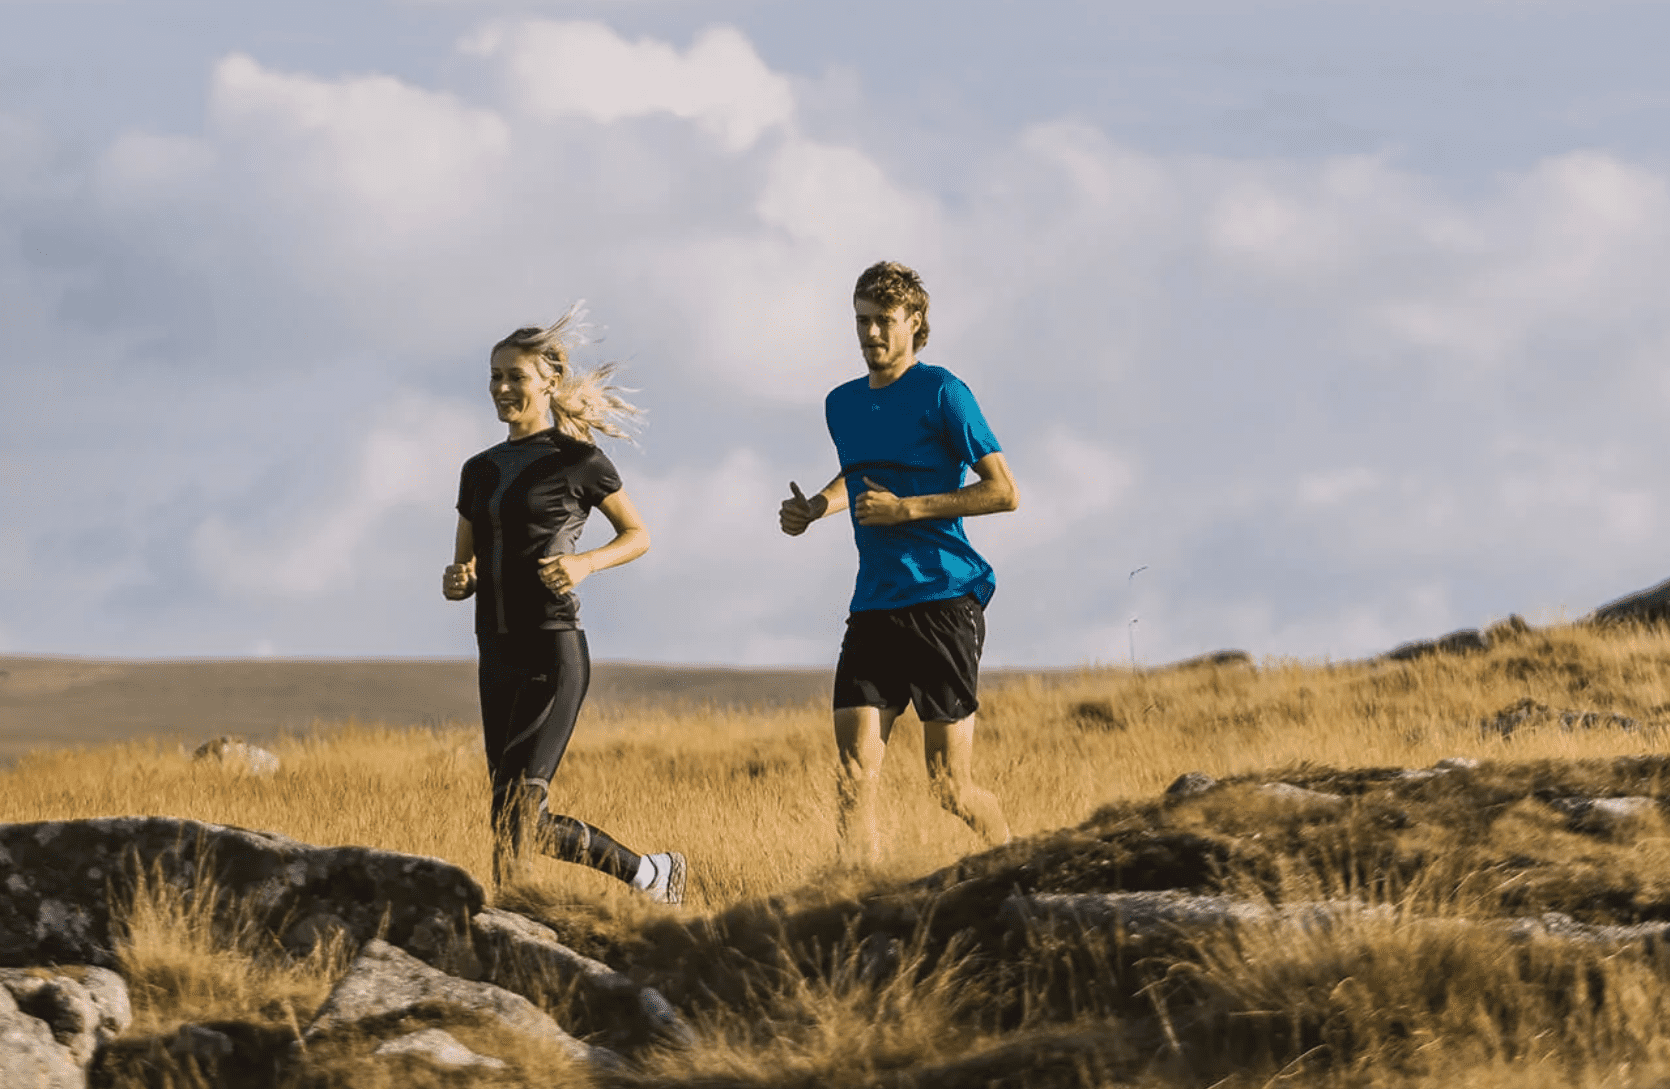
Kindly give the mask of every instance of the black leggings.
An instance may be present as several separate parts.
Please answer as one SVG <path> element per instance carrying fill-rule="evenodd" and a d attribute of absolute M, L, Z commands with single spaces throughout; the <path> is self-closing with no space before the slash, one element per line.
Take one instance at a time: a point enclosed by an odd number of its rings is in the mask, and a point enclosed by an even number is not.
<path fill-rule="evenodd" d="M 519 853 L 529 847 L 557 858 L 586 865 L 627 882 L 637 874 L 640 858 L 599 829 L 576 818 L 549 812 L 545 805 L 550 783 L 567 749 L 590 680 L 590 659 L 583 630 L 543 631 L 527 633 L 478 634 L 479 661 L 478 676 L 486 753 L 492 781 L 492 825 L 501 845 Z"/>

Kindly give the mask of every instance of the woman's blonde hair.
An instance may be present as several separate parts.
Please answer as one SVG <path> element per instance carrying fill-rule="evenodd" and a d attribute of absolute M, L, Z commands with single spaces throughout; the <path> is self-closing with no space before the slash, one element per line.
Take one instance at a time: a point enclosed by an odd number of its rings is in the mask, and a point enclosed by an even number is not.
<path fill-rule="evenodd" d="M 521 327 L 501 340 L 492 349 L 493 355 L 504 349 L 535 357 L 558 378 L 550 403 L 557 428 L 564 434 L 583 442 L 593 442 L 596 433 L 632 441 L 626 426 L 635 425 L 644 412 L 621 395 L 637 391 L 615 385 L 612 380 L 620 365 L 613 361 L 580 373 L 569 365 L 570 350 L 589 341 L 584 300 L 576 301 L 556 322 L 544 327 Z"/>

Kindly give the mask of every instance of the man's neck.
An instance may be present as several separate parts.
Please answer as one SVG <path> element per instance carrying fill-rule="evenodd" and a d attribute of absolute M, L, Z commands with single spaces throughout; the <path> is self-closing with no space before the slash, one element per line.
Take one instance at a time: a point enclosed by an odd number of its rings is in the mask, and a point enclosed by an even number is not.
<path fill-rule="evenodd" d="M 869 371 L 869 382 L 870 388 L 875 389 L 883 388 L 890 385 L 901 377 L 918 362 L 912 352 L 899 363 L 884 370 L 877 370 L 873 369 Z"/>

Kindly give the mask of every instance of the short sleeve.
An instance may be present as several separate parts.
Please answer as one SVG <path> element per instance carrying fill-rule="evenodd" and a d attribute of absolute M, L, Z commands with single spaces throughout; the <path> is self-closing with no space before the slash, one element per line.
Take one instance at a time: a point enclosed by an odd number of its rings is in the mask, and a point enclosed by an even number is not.
<path fill-rule="evenodd" d="M 989 426 L 971 390 L 959 378 L 948 377 L 941 391 L 942 408 L 944 413 L 947 439 L 952 453 L 971 466 L 990 454 L 1000 452 L 1001 447 Z"/>
<path fill-rule="evenodd" d="M 621 489 L 622 481 L 612 461 L 599 450 L 594 450 L 588 457 L 576 481 L 576 492 L 589 508 L 596 508 L 603 501 Z"/>
<path fill-rule="evenodd" d="M 457 512 L 465 519 L 469 519 L 475 506 L 473 480 L 475 475 L 471 471 L 473 461 L 469 461 L 461 468 L 459 490 L 456 508 Z"/>

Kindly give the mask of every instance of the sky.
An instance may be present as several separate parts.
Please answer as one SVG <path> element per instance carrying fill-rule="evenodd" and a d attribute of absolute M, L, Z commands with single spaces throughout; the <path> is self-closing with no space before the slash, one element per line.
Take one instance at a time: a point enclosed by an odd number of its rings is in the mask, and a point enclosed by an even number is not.
<path fill-rule="evenodd" d="M 1260 657 L 1343 660 L 1510 614 L 1550 623 L 1670 576 L 1670 306 L 1670 84 L 1662 60 L 1670 3 L 1597 0 L 968 0 L 957 5 L 797 0 L 290 0 L 0 0 L 0 653 L 127 657 L 429 657 L 473 654 L 471 608 L 441 600 L 461 462 L 505 437 L 486 392 L 487 349 L 513 327 L 547 323 L 584 298 L 598 339 L 577 354 L 582 365 L 619 360 L 648 417 L 637 444 L 605 443 L 653 534 L 650 555 L 585 583 L 583 614 L 596 658 L 748 666 L 833 664 L 856 564 L 849 527 L 833 518 L 790 540 L 775 525 L 789 482 L 819 488 L 837 469 L 821 410 L 828 389 L 864 372 L 851 324 L 852 281 L 876 259 L 918 268 L 932 296 L 932 340 L 920 357 L 960 375 L 978 396 L 1020 485 L 1019 511 L 968 520 L 968 535 L 998 570 L 985 661 L 994 666 L 1148 665 L 1233 646 Z"/>

